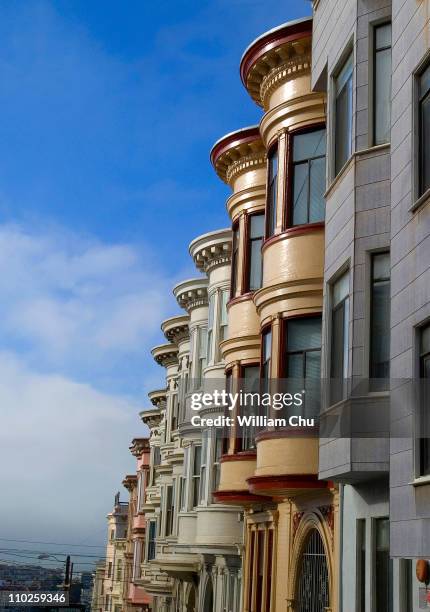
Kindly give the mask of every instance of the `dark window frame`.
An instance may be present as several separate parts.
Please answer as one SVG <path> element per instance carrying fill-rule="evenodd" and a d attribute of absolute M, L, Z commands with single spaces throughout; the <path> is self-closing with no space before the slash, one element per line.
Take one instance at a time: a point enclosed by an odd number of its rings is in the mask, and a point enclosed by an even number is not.
<path fill-rule="evenodd" d="M 377 30 L 388 25 L 393 25 L 390 19 L 373 24 L 372 51 L 373 54 L 372 59 L 372 75 L 373 79 L 372 98 L 372 145 L 375 146 L 389 143 L 391 139 L 381 142 L 377 142 L 376 131 L 376 104 L 377 100 L 376 91 L 376 74 L 377 54 L 392 48 L 392 38 L 390 45 L 381 48 L 377 48 Z"/>
<path fill-rule="evenodd" d="M 427 57 L 426 60 L 420 69 L 416 76 L 417 106 L 418 149 L 418 196 L 421 197 L 430 189 L 430 168 L 428 172 L 428 184 L 425 183 L 425 172 L 424 168 L 425 162 L 424 136 L 423 115 L 422 109 L 424 104 L 430 102 L 430 85 L 424 94 L 421 94 L 421 81 L 423 76 L 428 69 L 430 69 L 430 57 Z M 429 147 L 428 154 L 430 158 L 430 144 L 426 144 Z"/>
<path fill-rule="evenodd" d="M 244 294 L 256 291 L 262 286 L 263 276 L 263 257 L 260 247 L 260 254 L 261 280 L 260 287 L 252 288 L 250 287 L 251 273 L 252 243 L 261 240 L 261 247 L 264 243 L 264 228 L 262 235 L 256 238 L 251 238 L 251 230 L 250 232 L 252 218 L 260 216 L 263 217 L 263 222 L 265 217 L 265 211 L 256 211 L 246 215 L 245 232 L 244 240 L 246 245 L 245 249 L 244 266 L 244 273 L 242 294 Z"/>
<path fill-rule="evenodd" d="M 239 220 L 236 220 L 232 226 L 232 252 L 231 271 L 230 294 L 230 299 L 234 299 L 236 297 L 238 289 L 239 273 L 239 267 L 240 237 L 240 233 Z"/>
<path fill-rule="evenodd" d="M 267 166 L 266 181 L 267 187 L 266 196 L 265 219 L 265 239 L 268 239 L 275 235 L 277 220 L 278 185 L 279 167 L 279 142 L 277 138 L 276 140 L 269 148 L 267 155 Z M 272 159 L 276 154 L 277 160 L 277 169 L 276 174 L 272 175 L 271 167 Z"/>
<path fill-rule="evenodd" d="M 331 130 L 332 148 L 331 152 L 333 164 L 332 179 L 336 178 L 350 159 L 354 149 L 353 126 L 354 122 L 354 118 L 353 114 L 354 110 L 354 59 L 355 59 L 353 46 L 350 43 L 346 48 L 344 53 L 333 76 L 333 102 L 332 106 L 333 116 L 333 129 Z M 349 154 L 340 166 L 339 164 L 337 144 L 339 141 L 338 132 L 339 128 L 338 123 L 338 106 L 339 94 L 345 89 L 347 82 L 351 79 L 352 83 L 351 106 L 351 126 L 350 124 Z M 351 58 L 352 66 L 351 76 L 345 82 L 341 90 L 338 92 L 338 80 L 340 75 Z"/>
<path fill-rule="evenodd" d="M 324 129 L 326 130 L 326 122 L 322 121 L 290 131 L 287 136 L 286 149 L 287 162 L 286 165 L 287 171 L 285 185 L 285 203 L 283 212 L 282 227 L 283 231 L 294 228 L 318 226 L 325 223 L 325 220 L 321 221 L 294 225 L 292 224 L 293 212 L 294 184 L 294 166 L 304 162 L 293 162 L 293 151 L 294 137 L 303 134 L 310 133 Z M 319 159 L 324 157 L 327 161 L 327 145 L 325 156 L 319 156 L 310 159 Z M 309 188 L 310 174 L 308 171 L 308 186 Z M 309 200 L 308 202 L 308 217 L 309 215 Z M 308 188 L 308 201 L 310 193 Z M 326 138 L 327 140 L 327 131 Z"/>
<path fill-rule="evenodd" d="M 429 380 L 429 383 L 422 381 L 421 384 L 421 410 L 425 409 L 428 403 L 428 396 L 430 384 L 430 379 L 427 379 L 425 375 L 427 362 L 430 361 L 430 349 L 427 351 L 422 349 L 422 340 L 423 334 L 428 328 L 430 331 L 430 322 L 428 322 L 419 328 L 419 376 L 426 381 Z M 426 422 L 421 422 L 421 428 L 424 428 L 424 435 L 420 438 L 419 461 L 420 476 L 426 476 L 430 475 L 430 440 L 427 436 L 429 429 Z M 428 416 L 421 413 L 421 420 L 424 421 L 424 419 L 428 420 Z"/>
<path fill-rule="evenodd" d="M 256 446 L 245 446 L 243 442 L 244 438 L 240 435 L 236 435 L 241 432 L 239 430 L 239 424 L 236 427 L 237 434 L 236 432 L 235 447 L 235 452 L 248 451 L 256 450 Z M 239 365 L 239 379 L 244 382 L 245 378 L 245 370 L 248 368 L 258 368 L 260 379 L 260 374 L 261 370 L 259 361 Z M 242 413 L 241 406 L 239 406 L 239 413 Z M 243 387 L 241 384 L 242 390 L 246 391 Z"/>
<path fill-rule="evenodd" d="M 387 255 L 390 257 L 390 250 L 384 250 L 371 253 L 370 297 L 370 327 L 369 350 L 369 379 L 376 379 L 374 367 L 375 363 L 373 359 L 374 341 L 373 324 L 374 326 L 374 287 L 379 283 L 387 282 L 391 283 L 391 274 L 390 276 L 375 280 L 374 275 L 375 257 L 382 255 Z M 387 390 L 384 388 L 380 388 L 379 384 L 375 390 Z M 371 383 L 371 387 L 375 387 L 375 383 Z M 388 326 L 390 325 L 390 321 L 388 319 Z M 388 368 L 390 367 L 389 360 L 388 362 Z"/>

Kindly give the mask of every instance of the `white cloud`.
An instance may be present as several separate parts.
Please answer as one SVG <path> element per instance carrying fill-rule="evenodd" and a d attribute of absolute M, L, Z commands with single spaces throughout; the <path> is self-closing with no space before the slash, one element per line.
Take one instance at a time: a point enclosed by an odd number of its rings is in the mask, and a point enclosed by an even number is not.
<path fill-rule="evenodd" d="M 50 541 L 79 542 L 82 534 L 88 532 L 88 526 L 96 525 L 103 530 L 105 516 L 126 472 L 134 469 L 134 459 L 127 449 L 133 435 L 145 435 L 145 430 L 137 415 L 139 407 L 128 398 L 103 394 L 92 387 L 58 375 L 42 375 L 30 370 L 15 356 L 2 352 L 0 356 L 0 408 L 1 414 L 0 443 L 2 459 L 0 463 L 0 478 L 3 502 L 0 506 L 0 536 L 37 539 L 42 536 Z"/>
<path fill-rule="evenodd" d="M 68 233 L 56 228 L 38 232 L 14 225 L 2 225 L 0 229 L 0 335 L 11 343 L 23 342 L 32 354 L 51 363 L 74 363 L 77 358 L 94 362 L 102 359 L 104 367 L 108 366 L 109 358 L 107 352 L 118 354 L 133 351 L 143 351 L 149 340 L 158 332 L 161 319 L 174 304 L 165 299 L 171 294 L 171 280 L 159 269 L 153 256 L 149 251 L 128 245 L 109 245 Z"/>

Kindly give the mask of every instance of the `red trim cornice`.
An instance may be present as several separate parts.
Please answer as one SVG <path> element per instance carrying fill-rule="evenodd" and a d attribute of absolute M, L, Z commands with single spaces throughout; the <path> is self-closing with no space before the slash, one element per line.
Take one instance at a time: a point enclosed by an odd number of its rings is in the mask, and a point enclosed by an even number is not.
<path fill-rule="evenodd" d="M 231 306 L 244 301 L 252 301 L 255 291 L 250 291 L 243 294 L 230 299 L 227 304 L 227 307 L 230 308 Z"/>
<path fill-rule="evenodd" d="M 217 503 L 221 503 L 243 505 L 249 505 L 255 503 L 267 502 L 267 497 L 263 496 L 255 495 L 246 491 L 213 491 L 213 497 Z"/>
<path fill-rule="evenodd" d="M 253 127 L 228 134 L 217 142 L 212 149 L 210 153 L 210 159 L 213 166 L 215 167 L 217 161 L 221 155 L 230 149 L 251 142 L 261 139 L 261 138 L 258 126 L 257 127 Z"/>
<path fill-rule="evenodd" d="M 298 489 L 324 489 L 329 488 L 329 484 L 327 481 L 319 480 L 317 474 L 302 474 L 296 475 L 287 474 L 283 475 L 255 476 L 248 478 L 247 481 L 251 493 L 258 494 L 259 492 L 268 491 L 272 492 Z"/>
<path fill-rule="evenodd" d="M 219 459 L 220 463 L 232 462 L 237 461 L 245 461 L 256 460 L 256 451 L 244 451 L 242 452 L 236 453 L 228 455 L 224 455 Z"/>
<path fill-rule="evenodd" d="M 240 73 L 241 79 L 245 87 L 247 87 L 247 80 L 250 69 L 257 61 L 269 51 L 282 45 L 304 37 L 308 35 L 312 36 L 312 19 L 297 23 L 287 24 L 284 27 L 278 28 L 273 31 L 269 31 L 265 37 L 264 35 L 255 41 L 245 52 L 241 60 L 240 67 Z"/>
<path fill-rule="evenodd" d="M 264 241 L 262 247 L 262 252 L 264 252 L 267 247 L 275 243 L 285 239 L 319 231 L 324 230 L 325 226 L 325 222 L 320 222 L 316 223 L 291 227 L 280 233 L 274 235 Z"/>

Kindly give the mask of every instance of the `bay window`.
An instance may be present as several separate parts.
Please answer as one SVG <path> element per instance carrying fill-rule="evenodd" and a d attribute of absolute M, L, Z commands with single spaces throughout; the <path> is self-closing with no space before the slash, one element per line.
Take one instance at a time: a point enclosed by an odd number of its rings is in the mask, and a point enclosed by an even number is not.
<path fill-rule="evenodd" d="M 418 77 L 418 107 L 419 151 L 419 195 L 423 195 L 430 187 L 430 64 L 428 64 Z"/>
<path fill-rule="evenodd" d="M 262 256 L 261 249 L 264 236 L 264 213 L 259 214 L 253 214 L 248 217 L 248 239 L 246 265 L 246 291 L 252 291 L 259 289 L 262 285 Z"/>
<path fill-rule="evenodd" d="M 376 26 L 374 30 L 373 87 L 373 142 L 375 145 L 390 142 L 391 113 L 391 23 L 386 23 Z"/>
<path fill-rule="evenodd" d="M 272 147 L 268 156 L 268 170 L 267 193 L 266 218 L 266 236 L 269 237 L 274 235 L 277 222 L 277 217 L 276 213 L 277 209 L 277 192 L 278 170 L 278 147 L 276 146 Z"/>
<path fill-rule="evenodd" d="M 335 175 L 337 175 L 348 160 L 352 152 L 352 128 L 353 116 L 352 112 L 353 106 L 353 54 L 351 53 L 342 66 L 334 80 L 334 88 L 335 100 L 334 109 L 335 119 L 334 142 L 335 164 L 334 162 Z"/>
<path fill-rule="evenodd" d="M 325 216 L 325 204 L 324 200 L 325 184 L 326 129 L 319 128 L 310 130 L 292 135 L 291 186 L 291 204 L 287 212 L 288 226 L 294 226 L 319 222 L 323 221 Z"/>

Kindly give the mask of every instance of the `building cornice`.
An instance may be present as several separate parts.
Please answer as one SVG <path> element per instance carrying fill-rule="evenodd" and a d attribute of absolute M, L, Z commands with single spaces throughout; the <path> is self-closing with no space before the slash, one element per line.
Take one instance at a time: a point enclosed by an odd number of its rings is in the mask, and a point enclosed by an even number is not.
<path fill-rule="evenodd" d="M 148 438 L 134 438 L 131 443 L 129 447 L 130 452 L 136 457 L 140 457 L 144 451 L 150 451 L 149 440 Z"/>
<path fill-rule="evenodd" d="M 208 282 L 208 278 L 200 277 L 202 278 L 191 279 L 181 282 L 173 288 L 173 293 L 178 302 L 179 306 L 188 312 L 197 307 L 208 306 L 208 295 L 207 290 Z"/>
<path fill-rule="evenodd" d="M 230 185 L 233 180 L 237 175 L 266 165 L 266 150 L 260 136 L 259 126 L 251 126 L 227 134 L 217 141 L 213 147 L 210 154 L 211 162 L 219 177 L 226 183 Z"/>
<path fill-rule="evenodd" d="M 258 105 L 267 108 L 267 101 L 273 91 L 283 83 L 295 78 L 301 73 L 310 72 L 311 62 L 312 17 L 286 23 L 267 32 L 258 38 L 247 48 L 242 57 L 240 67 L 240 72 L 242 81 L 251 96 Z"/>
<path fill-rule="evenodd" d="M 181 314 L 170 318 L 164 321 L 161 325 L 161 329 L 166 338 L 170 343 L 177 344 L 186 340 L 189 339 L 189 315 L 185 315 Z"/>
<path fill-rule="evenodd" d="M 189 246 L 189 252 L 197 268 L 201 271 L 207 273 L 214 268 L 223 265 L 229 265 L 231 261 L 232 237 L 231 228 L 224 229 L 203 234 L 192 241 Z"/>
<path fill-rule="evenodd" d="M 159 345 L 151 349 L 151 354 L 156 362 L 161 366 L 165 367 L 176 364 L 178 360 L 178 347 L 175 345 L 170 343 L 166 344 Z"/>
<path fill-rule="evenodd" d="M 123 486 L 130 492 L 136 487 L 137 483 L 137 476 L 135 475 L 126 475 L 123 481 L 122 482 Z"/>

